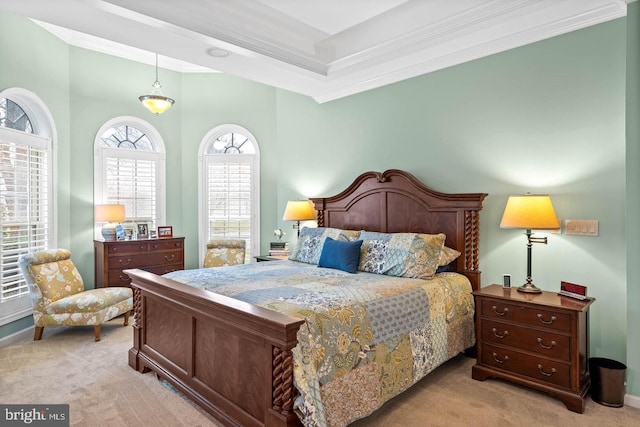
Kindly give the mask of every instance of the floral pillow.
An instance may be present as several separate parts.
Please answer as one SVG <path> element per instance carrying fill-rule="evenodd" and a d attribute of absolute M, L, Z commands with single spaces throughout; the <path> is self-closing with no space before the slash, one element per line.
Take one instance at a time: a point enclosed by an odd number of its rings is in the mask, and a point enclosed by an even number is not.
<path fill-rule="evenodd" d="M 448 265 L 455 260 L 461 255 L 461 252 L 443 245 L 443 247 L 439 256 L 439 260 L 438 265 L 439 267 Z"/>
<path fill-rule="evenodd" d="M 392 276 L 430 279 L 435 275 L 446 236 L 442 234 L 394 233 L 382 233 L 363 231 L 359 235 L 362 242 L 359 270 L 377 274 L 384 274 Z"/>
<path fill-rule="evenodd" d="M 322 227 L 314 228 L 304 227 L 300 230 L 300 234 L 296 246 L 289 259 L 295 261 L 312 264 L 318 264 L 324 243 L 326 238 L 330 236 L 333 240 L 344 241 L 357 241 L 361 231 L 353 230 L 345 230 L 333 228 L 326 228 Z"/>

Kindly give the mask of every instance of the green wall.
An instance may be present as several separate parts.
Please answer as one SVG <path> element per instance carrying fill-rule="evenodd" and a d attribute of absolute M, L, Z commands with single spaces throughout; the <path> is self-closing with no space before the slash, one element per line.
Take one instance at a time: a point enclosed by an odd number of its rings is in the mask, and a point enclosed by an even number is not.
<path fill-rule="evenodd" d="M 627 337 L 627 389 L 630 394 L 640 398 L 640 334 L 636 328 L 640 325 L 640 264 L 638 260 L 640 253 L 640 199 L 640 169 L 638 165 L 640 158 L 640 4 L 636 2 L 628 5 L 627 52 L 627 105 L 626 118 L 627 140 L 626 147 L 627 217 L 627 323 L 629 330 Z"/>
<path fill-rule="evenodd" d="M 432 188 L 445 192 L 489 192 L 481 216 L 481 266 L 484 284 L 500 281 L 503 273 L 510 273 L 515 284 L 525 279 L 525 238 L 520 231 L 499 229 L 499 222 L 507 196 L 528 191 L 550 193 L 559 216 L 565 219 L 599 219 L 600 234 L 597 238 L 549 234 L 549 244 L 533 246 L 533 278 L 542 289 L 557 290 L 561 280 L 584 284 L 597 300 L 591 311 L 591 355 L 623 360 L 629 367 L 629 393 L 640 397 L 638 338 L 626 326 L 638 324 L 638 283 L 626 277 L 638 277 L 634 262 L 640 247 L 629 235 L 637 235 L 639 226 L 625 219 L 638 217 L 640 198 L 629 191 L 640 183 L 634 162 L 638 155 L 638 7 L 632 3 L 628 17 L 324 104 L 318 104 L 310 98 L 223 74 L 183 74 L 160 70 L 164 92 L 176 99 L 176 106 L 161 116 L 153 116 L 141 107 L 136 97 L 148 90 L 153 78 L 153 67 L 68 46 L 26 19 L 0 13 L 0 89 L 17 86 L 36 92 L 51 110 L 58 130 L 59 151 L 58 172 L 59 246 L 69 247 L 87 283 L 93 278 L 93 142 L 98 128 L 111 118 L 124 115 L 137 116 L 158 128 L 167 148 L 167 223 L 174 226 L 175 235 L 185 235 L 187 268 L 197 267 L 197 147 L 208 130 L 222 123 L 236 123 L 253 132 L 261 149 L 261 202 L 262 248 L 266 250 L 274 228 L 281 227 L 293 238 L 291 223 L 280 220 L 287 199 L 336 194 L 364 170 L 407 169 Z M 0 338 L 30 325 L 28 319 L 0 327 Z M 7 41 L 20 34 L 19 48 Z"/>

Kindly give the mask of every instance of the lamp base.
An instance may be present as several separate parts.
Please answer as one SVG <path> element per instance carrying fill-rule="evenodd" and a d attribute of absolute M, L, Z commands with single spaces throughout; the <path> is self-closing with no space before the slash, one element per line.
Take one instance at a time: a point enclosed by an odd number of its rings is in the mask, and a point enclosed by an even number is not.
<path fill-rule="evenodd" d="M 532 283 L 529 282 L 517 288 L 517 291 L 525 293 L 542 293 L 542 290 L 537 287 Z"/>

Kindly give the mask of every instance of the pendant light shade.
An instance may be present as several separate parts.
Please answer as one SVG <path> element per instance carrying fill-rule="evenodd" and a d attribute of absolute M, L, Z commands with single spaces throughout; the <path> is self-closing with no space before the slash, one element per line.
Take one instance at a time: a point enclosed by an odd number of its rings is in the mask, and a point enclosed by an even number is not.
<path fill-rule="evenodd" d="M 148 110 L 157 115 L 163 113 L 173 105 L 175 101 L 172 99 L 163 95 L 158 77 L 158 56 L 156 52 L 156 63 L 155 67 L 156 73 L 156 79 L 152 86 L 153 88 L 151 94 L 139 96 L 139 99 Z"/>

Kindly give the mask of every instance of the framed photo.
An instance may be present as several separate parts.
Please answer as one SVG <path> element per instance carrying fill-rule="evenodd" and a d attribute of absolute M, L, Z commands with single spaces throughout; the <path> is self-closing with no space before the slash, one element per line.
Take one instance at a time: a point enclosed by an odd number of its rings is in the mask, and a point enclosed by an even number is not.
<path fill-rule="evenodd" d="M 137 237 L 140 238 L 148 238 L 149 236 L 148 224 L 146 223 L 138 223 L 137 226 Z"/>
<path fill-rule="evenodd" d="M 157 231 L 158 238 L 168 238 L 172 237 L 172 226 L 158 226 Z"/>

